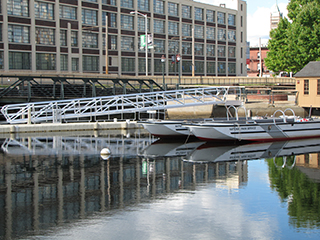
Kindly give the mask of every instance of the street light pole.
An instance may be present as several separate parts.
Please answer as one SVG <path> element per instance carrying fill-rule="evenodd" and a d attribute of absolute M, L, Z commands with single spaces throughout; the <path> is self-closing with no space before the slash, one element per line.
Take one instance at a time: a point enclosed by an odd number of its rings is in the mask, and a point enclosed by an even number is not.
<path fill-rule="evenodd" d="M 179 53 L 178 53 L 176 57 L 176 59 L 179 65 L 178 66 L 179 70 L 178 68 L 179 73 L 179 77 L 178 86 L 180 86 L 181 82 L 181 72 L 180 65 L 181 57 Z"/>
<path fill-rule="evenodd" d="M 162 64 L 162 68 L 163 80 L 163 89 L 166 91 L 165 79 L 164 74 L 164 66 L 166 59 L 164 55 L 162 55 L 161 60 Z"/>
<path fill-rule="evenodd" d="M 130 14 L 137 14 L 144 17 L 145 19 L 145 50 L 146 50 L 145 54 L 146 68 L 146 76 L 148 76 L 148 42 L 147 29 L 148 31 L 147 26 L 147 14 L 143 14 L 137 11 L 131 11 Z"/>
<path fill-rule="evenodd" d="M 106 13 L 106 24 L 105 28 L 106 26 L 105 45 L 106 45 L 105 48 L 106 53 L 105 56 L 106 60 L 105 58 L 106 66 L 106 74 L 108 74 L 108 16 Z"/>

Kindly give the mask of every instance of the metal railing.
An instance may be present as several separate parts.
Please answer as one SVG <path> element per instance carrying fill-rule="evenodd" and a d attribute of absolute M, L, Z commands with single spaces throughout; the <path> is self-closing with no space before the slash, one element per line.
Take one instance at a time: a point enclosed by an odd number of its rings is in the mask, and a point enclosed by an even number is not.
<path fill-rule="evenodd" d="M 192 106 L 213 104 L 240 105 L 245 99 L 245 88 L 237 86 L 228 86 L 224 87 L 213 87 L 203 88 L 183 89 L 171 91 L 162 91 L 122 95 L 64 100 L 6 105 L 2 107 L 1 112 L 8 123 L 27 123 L 50 122 L 60 122 L 67 119 L 77 119 L 89 117 L 106 116 L 110 116 L 116 114 L 144 112 L 152 110 L 162 110 L 170 108 L 175 108 Z"/>

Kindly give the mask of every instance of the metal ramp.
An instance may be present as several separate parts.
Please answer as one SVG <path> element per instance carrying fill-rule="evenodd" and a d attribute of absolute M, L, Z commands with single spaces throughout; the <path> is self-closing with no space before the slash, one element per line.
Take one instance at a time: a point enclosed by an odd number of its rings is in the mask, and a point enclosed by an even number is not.
<path fill-rule="evenodd" d="M 2 107 L 1 112 L 4 116 L 7 122 L 12 124 L 19 123 L 59 122 L 63 120 L 74 119 L 89 118 L 100 116 L 109 116 L 117 114 L 144 112 L 152 110 L 162 110 L 171 108 L 175 108 L 213 104 L 236 105 L 241 105 L 245 98 L 245 91 L 244 87 L 234 86 L 227 86 L 225 87 L 214 87 L 202 88 L 184 89 L 169 91 L 165 91 L 142 93 L 122 95 L 64 100 L 6 105 Z"/>

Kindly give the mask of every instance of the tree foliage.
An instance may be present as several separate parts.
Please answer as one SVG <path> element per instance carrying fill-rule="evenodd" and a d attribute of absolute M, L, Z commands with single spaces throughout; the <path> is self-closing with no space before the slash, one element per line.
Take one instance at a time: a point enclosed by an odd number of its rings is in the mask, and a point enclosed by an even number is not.
<path fill-rule="evenodd" d="M 302 69 L 305 65 L 311 61 L 316 61 L 320 60 L 320 0 L 292 0 L 288 5 L 288 15 L 289 19 L 285 18 L 281 19 L 277 28 L 270 31 L 270 38 L 268 45 L 269 52 L 267 58 L 265 59 L 265 63 L 269 70 L 276 72 L 283 71 L 292 72 L 296 72 Z"/>

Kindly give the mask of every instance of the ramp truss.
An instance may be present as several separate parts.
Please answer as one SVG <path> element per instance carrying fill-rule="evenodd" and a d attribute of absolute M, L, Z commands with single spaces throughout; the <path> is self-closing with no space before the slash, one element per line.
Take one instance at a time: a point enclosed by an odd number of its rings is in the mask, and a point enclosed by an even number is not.
<path fill-rule="evenodd" d="M 244 87 L 234 86 L 227 86 L 225 87 L 214 87 L 202 88 L 184 89 L 169 91 L 162 91 L 142 93 L 122 95 L 87 98 L 41 102 L 36 102 L 20 104 L 12 104 L 3 106 L 1 112 L 4 116 L 7 122 L 11 124 L 21 123 L 60 122 L 64 120 L 73 119 L 89 118 L 100 116 L 109 116 L 117 114 L 145 112 L 152 110 L 163 110 L 171 108 L 177 108 L 213 104 L 236 105 L 240 105 L 245 98 Z"/>

